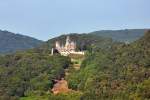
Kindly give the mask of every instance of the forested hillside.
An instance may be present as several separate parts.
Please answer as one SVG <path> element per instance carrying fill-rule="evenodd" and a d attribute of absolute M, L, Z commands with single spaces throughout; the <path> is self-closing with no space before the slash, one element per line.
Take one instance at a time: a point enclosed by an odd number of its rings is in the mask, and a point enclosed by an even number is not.
<path fill-rule="evenodd" d="M 132 43 L 128 44 L 113 41 L 109 38 L 97 37 L 96 35 L 86 34 L 70 34 L 71 39 L 77 41 L 77 50 L 86 50 L 86 54 L 82 63 L 80 70 L 73 70 L 70 65 L 72 65 L 70 57 L 63 57 L 58 54 L 51 56 L 50 53 L 50 48 L 54 47 L 54 42 L 57 40 L 64 42 L 66 36 L 65 35 L 49 40 L 45 45 L 38 48 L 16 53 L 3 56 L 0 56 L 0 100 L 19 100 L 17 99 L 26 100 L 149 100 L 150 98 L 150 51 L 150 30 L 144 36 Z M 57 95 L 52 94 L 51 90 L 54 84 L 54 79 L 59 79 L 64 76 L 65 68 L 71 68 L 69 75 L 65 77 L 69 84 L 69 88 L 74 91 L 70 93 L 64 93 Z"/>
<path fill-rule="evenodd" d="M 42 42 L 42 41 L 26 36 L 18 34 L 15 34 L 11 32 L 5 31 L 0 30 L 0 53 L 11 53 L 19 50 L 23 50 L 30 49 L 36 47 L 38 47 Z"/>
<path fill-rule="evenodd" d="M 147 29 L 128 29 L 124 30 L 107 30 L 97 31 L 89 33 L 89 34 L 93 34 L 99 36 L 113 38 L 111 39 L 123 42 L 132 42 L 142 37 Z"/>
<path fill-rule="evenodd" d="M 149 100 L 150 98 L 150 46 L 150 31 L 149 31 L 139 40 L 138 40 L 131 44 L 127 45 L 121 45 L 112 47 L 110 50 L 106 50 L 94 51 L 93 53 L 89 53 L 85 60 L 82 64 L 81 69 L 80 71 L 74 72 L 68 77 L 68 80 L 70 84 L 70 87 L 76 89 L 74 90 L 78 90 L 83 91 L 83 95 L 81 96 L 81 100 Z"/>
<path fill-rule="evenodd" d="M 66 96 L 65 95 L 61 95 L 57 97 L 52 95 L 51 90 L 51 89 L 54 84 L 53 80 L 54 81 L 55 79 L 59 79 L 64 76 L 64 69 L 69 66 L 71 62 L 69 58 L 58 55 L 51 56 L 50 54 L 52 45 L 56 41 L 54 40 L 59 40 L 64 43 L 66 36 L 60 36 L 60 37 L 50 40 L 43 46 L 29 50 L 20 52 L 16 52 L 16 53 L 3 56 L 0 57 L 0 99 L 4 100 L 11 99 L 9 100 L 17 99 L 21 97 L 25 97 L 30 98 L 33 100 L 37 98 L 54 98 L 51 100 L 60 99 L 64 99 L 68 98 L 68 100 L 73 97 L 76 98 L 80 98 L 80 94 L 72 93 Z M 96 46 L 100 45 L 100 48 L 107 48 L 112 44 L 112 40 L 108 38 L 102 38 L 96 37 L 92 35 L 87 35 L 85 34 L 81 35 L 75 34 L 71 34 L 71 36 L 72 40 L 76 40 L 79 45 L 78 46 L 78 50 L 82 49 L 91 51 L 91 46 L 98 47 Z"/>
<path fill-rule="evenodd" d="M 18 100 L 19 98 L 20 97 L 38 95 L 47 94 L 45 93 L 49 92 L 53 85 L 53 80 L 58 79 L 60 79 L 64 74 L 64 69 L 69 66 L 70 60 L 68 57 L 63 57 L 59 55 L 51 56 L 47 55 L 49 54 L 44 54 L 30 50 L 29 51 L 23 52 L 18 52 L 15 54 L 3 56 L 0 57 L 0 100 Z"/>

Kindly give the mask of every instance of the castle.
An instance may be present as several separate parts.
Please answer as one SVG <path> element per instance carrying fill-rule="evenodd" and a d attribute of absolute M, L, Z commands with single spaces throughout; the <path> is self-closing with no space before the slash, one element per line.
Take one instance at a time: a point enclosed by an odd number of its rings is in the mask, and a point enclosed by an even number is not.
<path fill-rule="evenodd" d="M 56 41 L 55 46 L 56 47 L 52 49 L 52 54 L 51 52 L 52 56 L 55 48 L 58 52 L 59 53 L 64 56 L 68 56 L 70 54 L 77 54 L 84 55 L 84 52 L 82 51 L 78 51 L 77 53 L 76 48 L 76 42 L 72 41 L 71 40 L 69 36 L 67 36 L 65 45 L 61 45 L 59 41 Z"/>

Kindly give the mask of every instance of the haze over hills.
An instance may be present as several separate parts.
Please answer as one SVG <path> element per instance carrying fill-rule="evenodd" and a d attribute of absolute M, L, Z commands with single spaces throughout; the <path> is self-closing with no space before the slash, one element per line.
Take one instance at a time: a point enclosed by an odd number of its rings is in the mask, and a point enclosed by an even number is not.
<path fill-rule="evenodd" d="M 18 50 L 24 50 L 32 48 L 39 46 L 42 42 L 42 41 L 36 39 L 31 37 L 18 34 L 12 33 L 13 32 L 4 31 L 0 30 L 0 53 L 9 53 L 14 52 Z"/>

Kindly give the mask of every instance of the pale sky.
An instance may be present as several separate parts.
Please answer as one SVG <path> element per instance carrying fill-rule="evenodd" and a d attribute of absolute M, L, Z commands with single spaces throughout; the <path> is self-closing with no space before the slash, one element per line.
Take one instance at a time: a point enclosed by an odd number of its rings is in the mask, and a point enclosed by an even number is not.
<path fill-rule="evenodd" d="M 116 29 L 125 29 L 146 28 L 150 28 L 150 0 L 0 0 L 0 29 L 22 34 L 37 38 L 38 39 L 43 40 L 47 40 L 53 37 L 57 36 L 61 34 L 72 33 L 77 33 L 75 32 L 81 33 L 95 31 L 99 30 Z"/>

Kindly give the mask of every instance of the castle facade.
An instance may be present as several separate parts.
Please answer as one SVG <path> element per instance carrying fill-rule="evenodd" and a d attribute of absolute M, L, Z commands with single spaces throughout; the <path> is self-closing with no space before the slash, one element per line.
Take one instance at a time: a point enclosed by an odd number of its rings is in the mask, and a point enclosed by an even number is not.
<path fill-rule="evenodd" d="M 77 54 L 84 55 L 84 52 L 82 51 L 78 51 L 77 53 L 76 48 L 76 42 L 72 41 L 71 40 L 69 36 L 67 36 L 65 45 L 62 44 L 62 46 L 59 41 L 56 41 L 55 44 L 55 48 L 52 49 L 52 53 L 53 55 L 53 50 L 56 49 L 60 54 L 64 56 L 68 56 L 70 54 Z"/>

